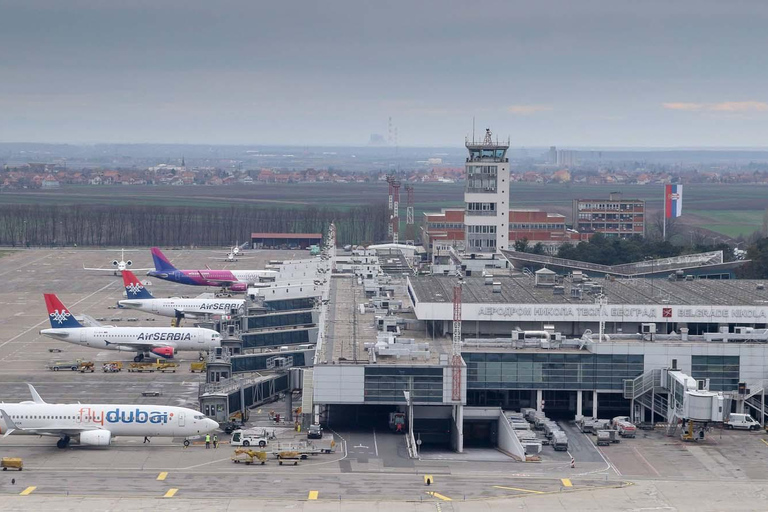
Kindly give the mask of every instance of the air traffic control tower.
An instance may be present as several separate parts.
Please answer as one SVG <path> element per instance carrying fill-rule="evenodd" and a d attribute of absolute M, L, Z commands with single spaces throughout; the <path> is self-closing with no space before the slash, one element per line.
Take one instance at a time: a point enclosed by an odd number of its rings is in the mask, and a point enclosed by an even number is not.
<path fill-rule="evenodd" d="M 502 249 L 508 249 L 509 181 L 510 173 L 508 160 L 506 153 L 509 147 L 509 140 L 505 145 L 493 140 L 491 130 L 487 128 L 483 142 L 466 141 L 465 145 L 469 152 L 465 167 L 467 180 L 464 197 L 465 203 L 465 252 L 470 253 L 498 253 Z"/>

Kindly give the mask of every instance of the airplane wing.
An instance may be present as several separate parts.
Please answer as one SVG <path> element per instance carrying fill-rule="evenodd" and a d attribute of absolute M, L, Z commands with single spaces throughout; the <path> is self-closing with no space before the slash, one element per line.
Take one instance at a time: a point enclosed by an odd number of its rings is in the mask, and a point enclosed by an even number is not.
<path fill-rule="evenodd" d="M 109 268 L 90 268 L 83 266 L 83 270 L 94 271 L 100 271 L 115 272 L 119 270 L 115 267 Z"/>
<path fill-rule="evenodd" d="M 96 426 L 86 426 L 73 428 L 69 425 L 58 427 L 54 426 L 42 428 L 27 428 L 19 427 L 9 416 L 4 409 L 0 409 L 0 413 L 7 429 L 3 436 L 3 439 L 16 430 L 38 435 L 61 437 L 62 434 L 73 436 L 89 430 L 97 430 L 100 428 Z"/>

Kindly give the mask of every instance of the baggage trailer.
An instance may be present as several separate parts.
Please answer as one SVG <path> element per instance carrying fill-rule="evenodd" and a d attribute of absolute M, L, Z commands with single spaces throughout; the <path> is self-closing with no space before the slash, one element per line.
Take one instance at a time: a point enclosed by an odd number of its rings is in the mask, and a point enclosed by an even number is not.
<path fill-rule="evenodd" d="M 3 457 L 0 462 L 0 466 L 3 471 L 7 471 L 10 467 L 12 469 L 16 469 L 19 471 L 23 471 L 23 460 L 20 458 Z"/>

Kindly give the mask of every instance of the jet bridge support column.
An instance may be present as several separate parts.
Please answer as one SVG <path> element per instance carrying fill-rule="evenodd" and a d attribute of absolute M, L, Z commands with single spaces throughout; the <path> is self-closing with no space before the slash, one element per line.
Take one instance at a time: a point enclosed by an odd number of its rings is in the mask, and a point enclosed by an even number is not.
<path fill-rule="evenodd" d="M 536 408 L 537 412 L 541 412 L 542 411 L 544 407 L 543 400 L 543 390 L 539 389 L 537 390 L 536 391 Z"/>
<path fill-rule="evenodd" d="M 593 391 L 592 412 L 592 417 L 597 419 L 598 415 L 598 395 L 597 390 Z"/>
<path fill-rule="evenodd" d="M 576 414 L 575 419 L 578 420 L 582 418 L 583 416 L 583 391 L 579 390 L 576 393 Z"/>

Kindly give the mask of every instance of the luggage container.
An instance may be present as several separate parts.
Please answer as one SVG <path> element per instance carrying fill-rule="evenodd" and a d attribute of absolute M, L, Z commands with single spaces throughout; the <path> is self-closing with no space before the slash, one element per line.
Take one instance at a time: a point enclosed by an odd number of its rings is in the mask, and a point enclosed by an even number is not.
<path fill-rule="evenodd" d="M 3 457 L 0 462 L 0 466 L 3 471 L 7 471 L 10 467 L 12 469 L 16 469 L 19 471 L 23 471 L 23 460 L 20 458 Z"/>
<path fill-rule="evenodd" d="M 551 443 L 555 451 L 568 451 L 568 439 L 566 434 L 562 431 L 558 431 L 553 433 L 553 435 Z"/>
<path fill-rule="evenodd" d="M 543 424 L 543 428 L 545 435 L 548 439 L 552 439 L 554 432 L 562 431 L 558 424 L 553 421 L 548 421 Z"/>
<path fill-rule="evenodd" d="M 618 421 L 617 426 L 618 432 L 621 437 L 628 438 L 635 438 L 636 434 L 636 429 L 635 425 L 627 421 Z"/>
<path fill-rule="evenodd" d="M 610 431 L 604 430 L 597 430 L 597 446 L 607 446 L 611 444 L 611 438 Z"/>
<path fill-rule="evenodd" d="M 535 441 L 527 441 L 520 443 L 523 445 L 526 455 L 535 455 L 541 453 L 542 449 L 542 443 Z"/>

